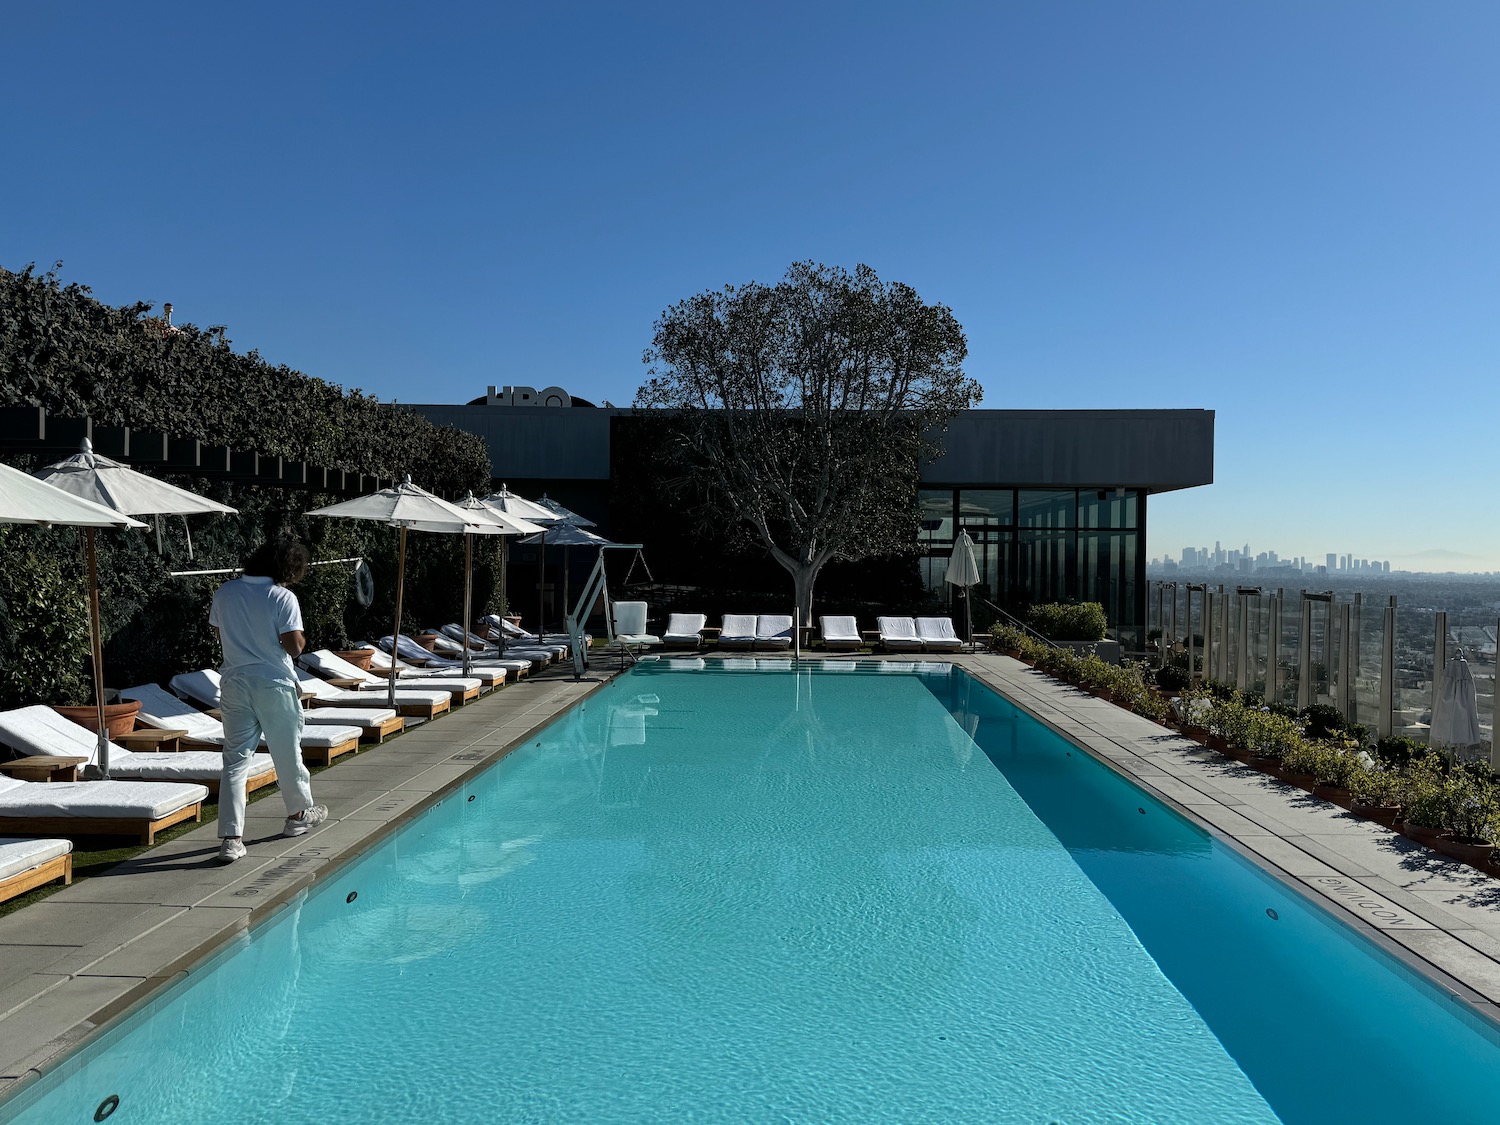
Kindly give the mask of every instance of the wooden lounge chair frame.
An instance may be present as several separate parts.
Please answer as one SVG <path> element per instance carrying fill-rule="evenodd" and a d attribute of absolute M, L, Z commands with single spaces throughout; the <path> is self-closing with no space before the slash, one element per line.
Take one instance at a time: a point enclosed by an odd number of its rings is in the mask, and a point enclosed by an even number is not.
<path fill-rule="evenodd" d="M 37 866 L 0 880 L 0 902 L 6 901 L 59 878 L 67 885 L 72 883 L 72 852 L 43 861 Z"/>
<path fill-rule="evenodd" d="M 193 802 L 160 818 L 130 817 L 0 817 L 0 832 L 18 836 L 76 838 L 82 836 L 135 836 L 141 844 L 152 845 L 158 832 L 188 820 L 201 821 L 202 802 Z"/>

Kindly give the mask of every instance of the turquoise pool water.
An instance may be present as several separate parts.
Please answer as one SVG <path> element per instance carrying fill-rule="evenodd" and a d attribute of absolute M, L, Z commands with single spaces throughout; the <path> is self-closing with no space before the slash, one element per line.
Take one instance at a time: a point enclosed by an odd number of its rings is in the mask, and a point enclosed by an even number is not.
<path fill-rule="evenodd" d="M 1500 1074 L 1495 1038 L 1367 944 L 957 671 L 678 670 L 664 660 L 626 675 L 279 916 L 0 1112 L 8 1121 L 90 1122 L 106 1097 L 119 1096 L 114 1123 L 407 1121 L 1140 1122 L 1487 1121 Z"/>

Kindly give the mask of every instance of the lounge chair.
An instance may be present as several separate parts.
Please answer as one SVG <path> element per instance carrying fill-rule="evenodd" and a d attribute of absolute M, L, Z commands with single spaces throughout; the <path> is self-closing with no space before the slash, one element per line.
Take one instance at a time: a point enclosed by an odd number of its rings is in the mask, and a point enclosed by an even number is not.
<path fill-rule="evenodd" d="M 921 651 L 924 646 L 917 634 L 914 619 L 910 617 L 890 617 L 882 616 L 877 619 L 881 647 L 887 651 Z"/>
<path fill-rule="evenodd" d="M 84 757 L 89 764 L 97 764 L 98 742 L 94 732 L 60 715 L 48 706 L 34 705 L 0 713 L 0 741 L 22 756 L 63 756 Z M 216 794 L 223 771 L 223 754 L 219 751 L 184 751 L 177 753 L 136 753 L 110 742 L 109 763 L 111 779 L 132 782 L 169 782 L 192 783 L 206 787 L 210 794 Z M 247 782 L 247 793 L 276 782 L 274 763 L 257 755 L 252 761 Z"/>
<path fill-rule="evenodd" d="M 608 605 L 607 610 L 613 617 L 615 641 L 621 645 L 622 654 L 632 656 L 641 649 L 661 644 L 661 638 L 646 632 L 647 626 L 648 603 L 641 601 L 615 601 Z"/>
<path fill-rule="evenodd" d="M 0 838 L 0 903 L 59 878 L 67 885 L 72 882 L 72 842 L 65 839 L 22 839 Z"/>
<path fill-rule="evenodd" d="M 506 669 L 493 667 L 471 667 L 467 674 L 462 673 L 461 661 L 452 666 L 417 667 L 399 658 L 394 659 L 385 651 L 372 645 L 366 644 L 359 647 L 371 652 L 370 668 L 373 672 L 384 675 L 394 671 L 400 682 L 410 682 L 412 686 L 429 686 L 432 680 L 456 677 L 478 681 L 485 690 L 496 688 L 505 682 L 507 674 Z"/>
<path fill-rule="evenodd" d="M 0 830 L 10 836 L 135 836 L 141 844 L 152 845 L 157 832 L 184 821 L 201 819 L 201 805 L 209 793 L 204 785 L 115 780 L 74 782 L 31 782 L 0 776 Z"/>
<path fill-rule="evenodd" d="M 459 644 L 461 650 L 463 640 L 467 634 L 471 653 L 480 652 L 491 652 L 497 655 L 505 655 L 517 651 L 528 654 L 542 653 L 546 664 L 565 658 L 571 650 L 566 642 L 546 641 L 525 641 L 516 643 L 506 642 L 503 650 L 476 634 L 468 632 L 455 622 L 441 627 L 440 634 Z"/>
<path fill-rule="evenodd" d="M 819 618 L 821 639 L 824 648 L 833 651 L 852 651 L 860 649 L 863 644 L 857 625 L 856 618 L 851 616 L 824 616 Z"/>
<path fill-rule="evenodd" d="M 672 613 L 669 617 L 668 624 L 661 637 L 661 643 L 663 648 L 698 648 L 702 643 L 702 632 L 706 624 L 706 614 Z"/>
<path fill-rule="evenodd" d="M 794 619 L 789 615 L 774 615 L 762 614 L 757 617 L 754 646 L 758 650 L 776 651 L 791 648 L 793 641 L 792 632 Z"/>
<path fill-rule="evenodd" d="M 556 644 L 571 645 L 571 639 L 567 633 L 537 634 L 528 632 L 497 615 L 491 614 L 480 619 L 481 624 L 488 627 L 491 637 L 501 633 L 508 642 Z M 593 638 L 585 633 L 584 640 L 591 643 Z"/>
<path fill-rule="evenodd" d="M 918 617 L 915 621 L 917 636 L 921 639 L 925 652 L 956 652 L 961 650 L 964 642 L 955 632 L 951 617 Z"/>
<path fill-rule="evenodd" d="M 120 690 L 121 699 L 139 701 L 142 705 L 136 717 L 139 723 L 158 729 L 186 730 L 189 736 L 179 741 L 183 749 L 221 750 L 226 740 L 222 721 L 200 711 L 155 684 L 146 684 Z M 328 766 L 339 756 L 357 750 L 362 731 L 355 725 L 308 725 L 304 729 L 300 742 L 302 758 L 309 766 Z M 267 747 L 263 738 L 259 748 L 263 750 Z"/>
<path fill-rule="evenodd" d="M 327 649 L 304 651 L 298 659 L 299 665 L 340 686 L 350 687 L 356 690 L 384 692 L 388 690 L 389 676 L 376 674 L 359 668 Z M 459 677 L 425 680 L 422 690 L 450 692 L 452 702 L 467 702 L 479 697 L 482 687 L 481 681 Z"/>
<path fill-rule="evenodd" d="M 508 650 L 505 655 L 498 655 L 493 648 L 476 653 L 471 647 L 470 654 L 471 667 L 476 662 L 499 669 L 504 669 L 514 676 L 524 676 L 535 668 L 545 667 L 552 657 L 550 652 L 538 650 L 531 657 L 520 651 Z M 450 661 L 451 665 L 461 667 L 463 649 L 461 643 L 439 633 L 433 636 L 434 650 L 427 655 L 436 659 Z M 406 658 L 405 644 L 409 643 L 426 652 L 416 641 L 408 637 L 402 637 L 401 655 Z"/>
<path fill-rule="evenodd" d="M 748 650 L 754 647 L 756 634 L 757 620 L 756 615 L 724 614 L 717 646 L 724 649 Z"/>
<path fill-rule="evenodd" d="M 306 726 L 359 727 L 366 740 L 378 744 L 388 735 L 401 733 L 406 722 L 395 710 L 382 706 L 380 701 L 358 692 L 346 692 L 306 673 L 298 673 L 302 693 L 314 696 L 315 706 L 304 708 L 303 716 Z M 173 692 L 207 707 L 217 709 L 220 705 L 220 678 L 217 670 L 206 669 L 174 676 L 170 683 Z"/>

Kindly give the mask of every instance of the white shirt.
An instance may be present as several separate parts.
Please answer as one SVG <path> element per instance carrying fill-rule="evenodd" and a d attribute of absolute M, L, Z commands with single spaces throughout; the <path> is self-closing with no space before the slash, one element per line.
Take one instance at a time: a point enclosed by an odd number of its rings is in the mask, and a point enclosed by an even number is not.
<path fill-rule="evenodd" d="M 292 659 L 281 646 L 280 635 L 303 629 L 300 605 L 291 590 L 273 583 L 269 577 L 248 575 L 222 584 L 214 594 L 209 623 L 220 630 L 223 652 L 222 674 L 249 676 L 296 685 L 297 679 Z"/>

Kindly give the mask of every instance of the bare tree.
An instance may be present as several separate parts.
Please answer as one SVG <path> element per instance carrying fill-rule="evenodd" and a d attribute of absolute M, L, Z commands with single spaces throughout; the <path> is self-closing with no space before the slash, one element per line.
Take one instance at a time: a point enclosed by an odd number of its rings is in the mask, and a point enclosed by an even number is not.
<path fill-rule="evenodd" d="M 967 351 L 963 330 L 946 306 L 924 303 L 910 286 L 883 282 L 863 264 L 854 270 L 797 262 L 773 288 L 756 283 L 698 294 L 667 309 L 655 324 L 652 346 L 644 353 L 649 379 L 637 392 L 636 406 L 670 412 L 662 431 L 698 517 L 727 535 L 737 527 L 763 546 L 794 579 L 795 603 L 809 621 L 816 578 L 825 563 L 915 550 L 917 525 L 915 494 L 920 466 L 941 452 L 937 440 L 952 415 L 980 401 L 981 389 L 960 367 Z"/>

